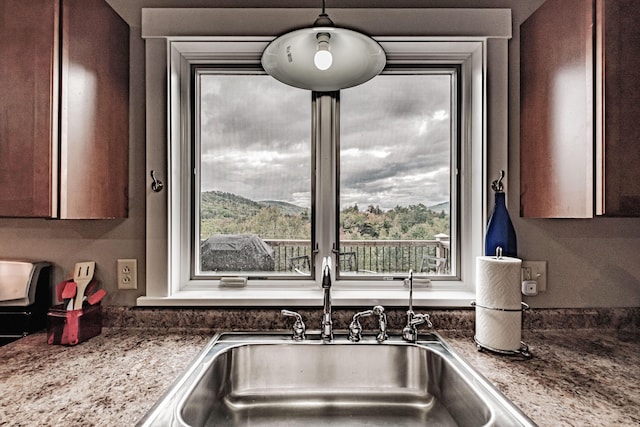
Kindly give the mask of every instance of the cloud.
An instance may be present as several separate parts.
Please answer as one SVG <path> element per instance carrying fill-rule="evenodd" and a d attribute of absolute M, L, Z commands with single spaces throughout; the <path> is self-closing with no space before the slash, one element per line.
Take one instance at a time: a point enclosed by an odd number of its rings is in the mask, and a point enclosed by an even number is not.
<path fill-rule="evenodd" d="M 371 204 L 387 209 L 397 206 L 422 203 L 428 206 L 449 200 L 451 149 L 450 137 L 451 131 L 449 108 L 451 104 L 450 75 L 396 75 L 381 75 L 360 86 L 340 91 L 340 178 L 341 204 L 365 206 Z M 267 76 L 212 75 L 202 77 L 201 151 L 203 191 L 215 189 L 234 193 L 256 200 L 282 200 L 302 206 L 311 206 L 311 92 L 289 87 Z"/>

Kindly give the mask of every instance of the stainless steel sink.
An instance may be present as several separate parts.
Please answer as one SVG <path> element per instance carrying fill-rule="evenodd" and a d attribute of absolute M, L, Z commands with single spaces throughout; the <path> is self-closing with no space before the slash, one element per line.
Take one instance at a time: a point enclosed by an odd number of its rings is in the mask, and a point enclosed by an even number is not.
<path fill-rule="evenodd" d="M 356 344 L 338 334 L 332 343 L 323 343 L 319 336 L 309 333 L 305 342 L 293 342 L 288 334 L 224 333 L 215 336 L 185 373 L 137 425 L 144 426 L 426 426 L 536 426 L 526 416 L 462 359 L 436 334 L 421 335 L 418 343 L 407 343 L 395 336 L 381 344 L 376 342 L 374 337 L 366 337 Z"/>

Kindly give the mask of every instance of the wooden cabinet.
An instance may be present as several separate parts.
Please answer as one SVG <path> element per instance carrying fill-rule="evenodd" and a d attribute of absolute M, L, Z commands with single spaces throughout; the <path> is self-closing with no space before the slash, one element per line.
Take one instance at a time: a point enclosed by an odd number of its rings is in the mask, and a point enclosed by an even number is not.
<path fill-rule="evenodd" d="M 129 89 L 129 27 L 104 0 L 1 0 L 0 5 L 0 130 L 0 217 L 35 217 L 68 219 L 123 218 L 127 216 L 128 203 Z"/>
<path fill-rule="evenodd" d="M 635 0 L 548 0 L 520 27 L 520 212 L 523 217 L 558 218 L 589 218 L 596 215 L 619 216 L 640 216 L 640 24 L 640 9 Z"/>

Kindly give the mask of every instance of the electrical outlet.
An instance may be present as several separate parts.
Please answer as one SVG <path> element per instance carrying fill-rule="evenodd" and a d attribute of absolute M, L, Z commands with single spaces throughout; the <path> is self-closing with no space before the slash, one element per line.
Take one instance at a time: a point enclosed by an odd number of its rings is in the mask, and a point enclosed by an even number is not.
<path fill-rule="evenodd" d="M 137 289 L 137 259 L 117 259 L 117 271 L 118 289 Z"/>
<path fill-rule="evenodd" d="M 525 281 L 532 280 L 537 282 L 537 292 L 543 292 L 547 290 L 547 261 L 522 261 L 522 280 Z"/>

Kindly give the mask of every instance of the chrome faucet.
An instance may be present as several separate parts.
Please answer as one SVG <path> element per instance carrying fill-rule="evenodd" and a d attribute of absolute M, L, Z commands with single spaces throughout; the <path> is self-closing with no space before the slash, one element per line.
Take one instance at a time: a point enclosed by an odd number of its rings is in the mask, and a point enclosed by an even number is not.
<path fill-rule="evenodd" d="M 353 342 L 359 342 L 362 337 L 362 327 L 359 320 L 362 317 L 374 315 L 378 316 L 379 328 L 379 332 L 375 339 L 380 343 L 388 339 L 387 331 L 387 318 L 383 306 L 377 305 L 372 310 L 368 310 L 356 313 L 353 317 L 352 321 L 349 326 L 349 340 Z"/>
<path fill-rule="evenodd" d="M 331 293 L 331 287 L 332 283 L 331 274 L 332 261 L 330 256 L 323 257 L 322 268 L 322 279 L 321 284 L 324 291 L 324 295 L 323 314 L 321 326 L 321 336 L 323 341 L 329 341 L 333 340 L 332 322 Z"/>
<path fill-rule="evenodd" d="M 407 312 L 407 323 L 402 332 L 402 336 L 405 341 L 411 342 L 415 342 L 418 336 L 417 325 L 426 324 L 430 328 L 434 327 L 428 314 L 415 314 L 412 307 L 413 285 L 413 271 L 410 270 L 408 279 L 410 292 L 409 297 L 409 308 Z"/>
<path fill-rule="evenodd" d="M 349 335 L 348 339 L 353 342 L 359 342 L 362 337 L 362 333 L 363 329 L 359 319 L 362 317 L 370 316 L 373 315 L 373 310 L 366 310 L 361 312 L 357 312 L 354 316 L 349 326 Z"/>
<path fill-rule="evenodd" d="M 281 309 L 281 315 L 293 317 L 296 319 L 292 326 L 292 333 L 293 331 L 292 339 L 295 341 L 303 341 L 305 338 L 306 328 L 301 315 L 296 312 L 284 309 Z"/>

